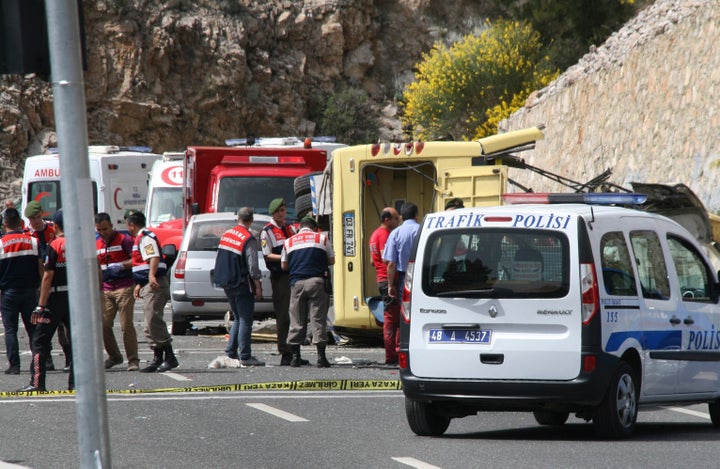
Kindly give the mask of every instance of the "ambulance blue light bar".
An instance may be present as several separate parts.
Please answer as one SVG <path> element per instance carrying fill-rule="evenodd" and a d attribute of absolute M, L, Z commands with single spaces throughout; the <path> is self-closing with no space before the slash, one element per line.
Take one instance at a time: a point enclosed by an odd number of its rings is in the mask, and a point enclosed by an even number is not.
<path fill-rule="evenodd" d="M 568 204 L 573 203 L 599 205 L 639 205 L 644 203 L 647 199 L 647 195 L 635 193 L 507 193 L 502 195 L 503 201 L 508 204 Z"/>

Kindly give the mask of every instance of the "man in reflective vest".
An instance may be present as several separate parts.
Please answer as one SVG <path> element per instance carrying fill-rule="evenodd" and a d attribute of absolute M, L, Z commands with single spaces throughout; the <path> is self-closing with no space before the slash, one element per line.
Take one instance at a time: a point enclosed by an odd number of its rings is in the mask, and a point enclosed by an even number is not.
<path fill-rule="evenodd" d="M 257 240 L 249 230 L 252 225 L 254 217 L 253 210 L 248 207 L 243 207 L 238 210 L 238 225 L 225 232 L 220 239 L 214 267 L 214 283 L 219 287 L 223 288 L 228 299 L 234 317 L 225 354 L 231 358 L 239 359 L 242 366 L 263 366 L 266 364 L 251 355 L 251 338 L 255 299 L 262 300 L 262 291 L 260 282 L 261 274 L 258 263 L 258 249 Z"/>
<path fill-rule="evenodd" d="M 35 327 L 31 322 L 31 316 L 33 309 L 37 303 L 37 290 L 39 286 L 42 269 L 37 240 L 21 231 L 21 216 L 15 208 L 8 208 L 5 212 L 3 219 L 3 225 L 5 234 L 0 241 L 0 288 L 2 295 L 0 306 L 5 334 L 6 355 L 9 362 L 9 368 L 5 370 L 5 374 L 20 375 L 20 363 L 19 346 L 17 332 L 21 317 L 31 343 Z"/>
<path fill-rule="evenodd" d="M 286 222 L 287 210 L 283 198 L 275 198 L 269 205 L 268 210 L 273 220 L 266 224 L 261 233 L 261 245 L 266 265 L 270 273 L 274 307 L 276 316 L 277 349 L 281 356 L 281 366 L 289 366 L 292 358 L 292 354 L 288 345 L 287 340 L 290 323 L 289 311 L 290 289 L 288 273 L 282 270 L 281 263 L 281 255 L 285 240 L 289 238 L 296 233 L 292 225 Z M 306 360 L 304 364 L 309 364 Z"/>
<path fill-rule="evenodd" d="M 24 228 L 24 232 L 34 237 L 38 240 L 38 246 L 41 263 L 45 261 L 48 245 L 56 236 L 54 224 L 53 222 L 45 220 L 43 216 L 43 210 L 40 202 L 36 200 L 32 200 L 26 205 L 24 213 L 29 221 L 29 226 Z M 69 333 L 65 328 L 63 323 L 59 323 L 57 330 L 57 338 L 65 356 L 65 366 L 64 371 L 69 371 L 70 367 L 70 358 L 71 354 L 69 337 Z M 47 371 L 52 371 L 55 369 L 51 353 L 48 354 Z"/>
<path fill-rule="evenodd" d="M 105 370 L 124 362 L 113 332 L 114 319 L 118 314 L 128 363 L 128 371 L 135 371 L 139 370 L 138 346 L 136 332 L 133 322 L 134 294 L 134 282 L 132 276 L 132 257 L 133 241 L 131 237 L 115 230 L 108 213 L 102 212 L 95 215 L 95 225 L 98 236 L 96 243 L 96 254 L 102 277 L 102 321 L 103 341 L 108 357 L 104 362 Z"/>
<path fill-rule="evenodd" d="M 135 239 L 132 254 L 132 275 L 135 282 L 134 297 L 142 300 L 145 326 L 144 330 L 148 343 L 154 354 L 153 360 L 139 372 L 164 372 L 177 367 L 178 363 L 172 347 L 172 338 L 168 331 L 167 325 L 163 318 L 164 308 L 170 297 L 169 286 L 169 280 L 167 276 L 167 266 L 160 250 L 160 244 L 156 235 L 145 227 L 146 221 L 144 214 L 140 212 L 136 212 L 129 215 L 126 219 L 126 223 L 129 234 Z"/>
<path fill-rule="evenodd" d="M 56 233 L 56 237 L 48 246 L 37 306 L 33 312 L 31 322 L 36 325 L 32 341 L 32 363 L 30 384 L 18 391 L 45 391 L 46 369 L 46 361 L 51 349 L 50 346 L 52 338 L 59 324 L 63 323 L 70 333 L 70 317 L 67 272 L 67 260 L 65 248 L 65 238 L 63 234 L 63 217 L 62 210 L 58 210 L 53 217 Z M 68 380 L 68 390 L 74 390 L 74 376 L 72 362 L 72 356 L 70 356 L 71 363 Z"/>
<path fill-rule="evenodd" d="M 289 281 L 291 290 L 290 305 L 290 318 L 291 322 L 288 339 L 292 352 L 290 367 L 298 367 L 302 365 L 300 347 L 306 339 L 308 321 L 312 331 L 312 341 L 316 345 L 318 356 L 317 367 L 331 367 L 325 355 L 328 338 L 327 316 L 329 304 L 329 294 L 325 288 L 325 276 L 329 266 L 333 265 L 335 261 L 334 251 L 327 235 L 317 232 L 317 223 L 312 217 L 306 216 L 301 220 L 299 233 L 286 240 L 281 256 L 282 269 L 289 271 Z"/>

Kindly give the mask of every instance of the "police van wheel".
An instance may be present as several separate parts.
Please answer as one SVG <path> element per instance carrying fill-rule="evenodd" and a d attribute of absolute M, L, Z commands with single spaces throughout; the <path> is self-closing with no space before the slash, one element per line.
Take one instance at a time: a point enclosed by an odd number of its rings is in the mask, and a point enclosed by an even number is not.
<path fill-rule="evenodd" d="M 406 398 L 405 403 L 406 415 L 409 426 L 414 433 L 420 436 L 435 436 L 442 435 L 447 429 L 451 419 L 449 416 L 438 414 L 431 403 L 416 401 Z"/>
<path fill-rule="evenodd" d="M 567 420 L 569 416 L 569 412 L 557 412 L 545 410 L 540 410 L 532 412 L 537 423 L 541 425 L 556 426 L 560 426 L 564 424 Z"/>
<path fill-rule="evenodd" d="M 715 402 L 713 403 L 709 403 L 709 412 L 712 423 L 715 428 L 720 427 L 720 402 Z"/>
<path fill-rule="evenodd" d="M 593 422 L 597 435 L 604 438 L 621 438 L 629 436 L 633 433 L 636 423 L 638 407 L 638 395 L 639 389 L 637 383 L 636 372 L 627 362 L 620 362 L 614 374 L 606 395 L 593 417 Z"/>

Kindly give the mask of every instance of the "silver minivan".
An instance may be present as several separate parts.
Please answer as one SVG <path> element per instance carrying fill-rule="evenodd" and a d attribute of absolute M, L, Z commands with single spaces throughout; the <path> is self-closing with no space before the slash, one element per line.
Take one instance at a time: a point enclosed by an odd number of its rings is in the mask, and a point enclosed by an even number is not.
<path fill-rule="evenodd" d="M 593 424 L 602 437 L 624 437 L 633 433 L 639 406 L 709 403 L 712 424 L 720 426 L 720 288 L 714 267 L 693 235 L 665 216 L 611 205 L 641 202 L 646 196 L 625 194 L 528 194 L 515 198 L 516 205 L 475 208 L 429 214 L 423 219 L 404 287 L 399 362 L 408 423 L 419 436 L 444 434 L 452 418 L 468 416 L 481 411 L 530 411 L 541 425 L 562 425 L 572 414 Z M 524 205 L 522 197 L 536 203 Z"/>
<path fill-rule="evenodd" d="M 172 317 L 172 334 L 177 335 L 184 335 L 193 320 L 224 319 L 230 308 L 224 290 L 213 285 L 212 277 L 219 240 L 223 233 L 237 224 L 237 215 L 230 212 L 199 214 L 191 217 L 184 235 L 177 258 L 172 267 L 170 274 L 170 282 Z M 269 276 L 261 251 L 259 251 L 259 263 L 262 274 L 261 281 L 264 301 L 255 303 L 255 316 L 259 318 L 270 315 L 274 310 L 272 303 L 272 291 Z M 259 241 L 259 232 L 271 220 L 270 216 L 255 214 L 251 230 Z"/>

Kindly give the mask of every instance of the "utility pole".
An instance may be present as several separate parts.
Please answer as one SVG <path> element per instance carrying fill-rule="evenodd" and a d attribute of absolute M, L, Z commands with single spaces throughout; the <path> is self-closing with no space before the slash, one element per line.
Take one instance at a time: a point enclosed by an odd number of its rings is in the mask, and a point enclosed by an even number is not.
<path fill-rule="evenodd" d="M 111 468 L 108 422 L 100 320 L 101 316 L 93 217 L 94 213 L 92 187 L 89 172 L 87 124 L 84 89 L 79 17 L 77 0 L 45 0 L 48 33 L 55 119 L 60 158 L 61 188 L 66 246 L 74 372 L 77 393 L 76 404 L 77 427 L 81 468 Z"/>

